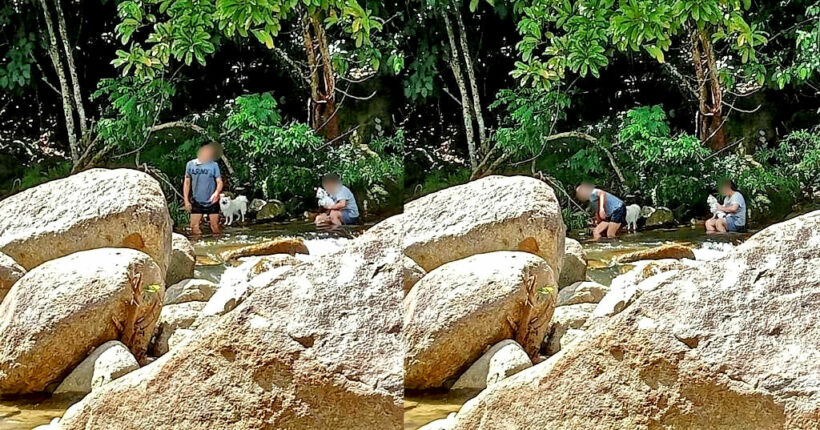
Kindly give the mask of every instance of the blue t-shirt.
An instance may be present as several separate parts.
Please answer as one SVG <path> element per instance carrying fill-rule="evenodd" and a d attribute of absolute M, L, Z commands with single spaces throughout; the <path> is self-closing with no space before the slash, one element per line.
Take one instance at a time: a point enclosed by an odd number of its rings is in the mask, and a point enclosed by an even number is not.
<path fill-rule="evenodd" d="M 185 174 L 186 178 L 191 178 L 192 196 L 193 200 L 202 205 L 211 205 L 210 201 L 211 195 L 216 191 L 216 179 L 221 177 L 220 169 L 217 162 L 211 161 L 201 163 L 196 159 L 187 162 Z"/>
<path fill-rule="evenodd" d="M 728 206 L 734 204 L 738 204 L 738 209 L 736 213 L 727 214 L 727 218 L 732 218 L 736 226 L 745 226 L 746 222 L 746 204 L 745 199 L 740 192 L 735 191 L 730 197 L 725 197 L 723 205 Z"/>
<path fill-rule="evenodd" d="M 332 197 L 334 202 L 338 202 L 342 200 L 346 200 L 346 205 L 341 211 L 345 214 L 350 218 L 359 218 L 359 212 L 355 198 L 352 192 L 344 185 L 340 185 L 338 190 Z"/>
<path fill-rule="evenodd" d="M 609 192 L 604 191 L 606 196 L 604 209 L 607 217 L 611 216 L 619 207 L 623 206 L 623 201 Z M 599 200 L 598 192 L 603 190 L 599 190 L 594 187 L 590 196 L 590 204 L 595 214 L 598 209 L 598 198 Z"/>

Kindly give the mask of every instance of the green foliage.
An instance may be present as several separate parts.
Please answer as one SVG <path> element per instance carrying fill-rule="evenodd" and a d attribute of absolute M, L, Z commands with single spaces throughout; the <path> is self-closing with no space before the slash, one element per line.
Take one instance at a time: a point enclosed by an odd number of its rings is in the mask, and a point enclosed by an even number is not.
<path fill-rule="evenodd" d="M 635 0 L 617 2 L 613 0 L 551 1 L 535 1 L 515 0 L 510 2 L 519 16 L 517 26 L 521 39 L 517 44 L 520 60 L 516 63 L 513 74 L 522 84 L 548 88 L 565 78 L 568 73 L 598 77 L 602 69 L 608 66 L 611 56 L 616 52 L 646 52 L 661 63 L 665 61 L 665 53 L 669 52 L 674 39 L 688 37 L 692 27 L 709 35 L 714 43 L 723 43 L 744 63 L 756 61 L 756 48 L 766 43 L 766 34 L 759 24 L 749 22 L 751 2 L 747 0 Z"/>
<path fill-rule="evenodd" d="M 52 164 L 35 164 L 26 168 L 20 181 L 19 190 L 24 190 L 52 180 L 66 177 L 70 174 L 72 165 L 66 161 Z"/>
<path fill-rule="evenodd" d="M 789 17 L 798 22 L 784 31 L 784 38 L 792 42 L 792 47 L 787 47 L 774 53 L 770 61 L 776 65 L 772 73 L 771 80 L 777 88 L 782 89 L 787 85 L 795 83 L 804 83 L 820 73 L 820 2 L 814 0 L 801 2 L 806 4 L 804 16 Z"/>
<path fill-rule="evenodd" d="M 31 78 L 31 59 L 37 40 L 37 36 L 32 32 L 26 33 L 21 27 L 15 34 L 11 44 L 0 59 L 0 89 L 13 91 L 18 90 L 29 85 Z"/>
<path fill-rule="evenodd" d="M 434 170 L 425 175 L 423 183 L 414 190 L 412 197 L 416 198 L 453 186 L 463 184 L 468 182 L 471 174 L 470 170 L 462 167 L 447 169 L 440 169 Z"/>
<path fill-rule="evenodd" d="M 546 139 L 558 121 L 565 119 L 565 113 L 570 104 L 570 96 L 556 88 L 552 91 L 542 91 L 529 88 L 522 88 L 515 90 L 503 90 L 499 92 L 497 99 L 489 108 L 496 110 L 502 107 L 506 112 L 506 120 L 498 130 L 496 135 L 497 147 L 513 159 L 521 159 L 537 156 L 544 153 L 547 143 Z M 548 152 L 561 151 L 557 147 L 565 143 L 559 141 L 553 142 Z"/>
<path fill-rule="evenodd" d="M 778 166 L 778 174 L 791 178 L 796 181 L 796 185 L 804 194 L 809 195 L 820 189 L 820 126 L 810 130 L 801 130 L 793 132 L 786 136 L 776 147 L 762 151 L 758 154 L 758 158 L 764 162 Z"/>
<path fill-rule="evenodd" d="M 107 102 L 96 127 L 99 138 L 107 145 L 113 145 L 121 149 L 130 149 L 144 144 L 149 134 L 149 127 L 155 123 L 160 113 L 170 105 L 170 99 L 175 93 L 175 87 L 165 80 L 158 78 L 151 80 L 141 80 L 131 77 L 124 77 L 115 79 L 104 79 L 100 81 L 98 88 L 92 96 L 92 100 L 103 99 Z"/>
<path fill-rule="evenodd" d="M 132 45 L 128 51 L 118 50 L 113 65 L 122 68 L 123 74 L 133 73 L 141 77 L 153 78 L 174 60 L 190 65 L 195 62 L 204 66 L 208 56 L 214 53 L 222 38 L 241 39 L 253 39 L 271 49 L 285 24 L 292 21 L 298 22 L 304 15 L 325 17 L 325 26 L 338 28 L 352 39 L 357 49 L 370 47 L 372 34 L 382 29 L 383 21 L 372 13 L 371 9 L 362 7 L 356 0 L 288 0 L 253 1 L 243 0 L 123 0 L 118 5 L 118 13 L 121 20 L 115 31 L 124 45 L 136 39 L 142 28 L 152 29 L 141 42 Z M 391 65 L 396 67 L 397 57 L 390 57 Z M 380 58 L 371 59 L 378 70 Z"/>

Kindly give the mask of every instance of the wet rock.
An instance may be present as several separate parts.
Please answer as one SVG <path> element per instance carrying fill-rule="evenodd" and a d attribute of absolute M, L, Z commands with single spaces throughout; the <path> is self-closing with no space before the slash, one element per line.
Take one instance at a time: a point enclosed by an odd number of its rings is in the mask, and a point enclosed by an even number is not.
<path fill-rule="evenodd" d="M 67 412 L 61 423 L 64 430 L 96 428 L 158 429 L 173 423 L 181 428 L 226 428 L 249 429 L 276 428 L 312 429 L 327 428 L 399 428 L 403 425 L 401 341 L 401 254 L 397 244 L 376 240 L 366 234 L 349 243 L 343 250 L 292 268 L 286 275 L 258 289 L 236 309 L 209 325 L 196 330 L 194 336 L 154 362 L 93 392 Z"/>
<path fill-rule="evenodd" d="M 310 254 L 302 238 L 279 238 L 251 245 L 244 246 L 231 250 L 225 252 L 221 255 L 224 261 L 229 262 L 243 257 L 256 256 L 262 256 L 278 254 L 288 254 L 292 255 L 299 254 Z"/>
<path fill-rule="evenodd" d="M 0 252 L 0 302 L 2 302 L 4 298 L 14 283 L 16 283 L 26 272 L 26 270 L 10 257 Z"/>
<path fill-rule="evenodd" d="M 258 212 L 264 207 L 267 202 L 264 200 L 256 198 L 255 198 L 250 201 L 248 208 L 250 212 Z"/>
<path fill-rule="evenodd" d="M 599 303 L 609 290 L 609 287 L 592 281 L 585 281 L 583 282 L 577 282 L 560 290 L 558 296 L 558 302 L 557 306 L 564 306 L 585 303 Z"/>
<path fill-rule="evenodd" d="M 596 304 L 587 303 L 565 306 L 561 306 L 555 309 L 554 313 L 549 325 L 547 336 L 544 343 L 544 349 L 546 354 L 551 356 L 559 352 L 566 341 L 561 339 L 571 330 L 581 329 L 586 323 L 595 308 Z"/>
<path fill-rule="evenodd" d="M 49 261 L 29 271 L 12 289 L 0 306 L 0 394 L 20 394 L 44 391 L 48 385 L 58 382 L 84 359 L 92 349 L 110 340 L 121 340 L 136 357 L 143 357 L 164 299 L 164 277 L 154 260 L 145 253 L 125 248 L 105 248 L 76 253 Z M 138 290 L 132 290 L 131 280 L 139 278 L 142 282 Z"/>
<path fill-rule="evenodd" d="M 584 336 L 561 353 L 482 392 L 457 414 L 456 429 L 528 428 L 657 428 L 808 429 L 820 426 L 820 398 L 818 394 L 820 367 L 820 314 L 808 310 L 820 307 L 820 222 L 820 211 L 767 228 L 719 259 L 675 273 L 607 323 L 590 328 Z"/>
<path fill-rule="evenodd" d="M 120 247 L 136 249 L 150 255 L 165 274 L 171 249 L 171 221 L 164 195 L 157 181 L 141 171 L 126 169 L 91 169 L 63 179 L 51 181 L 24 191 L 0 201 L 0 251 L 8 255 L 28 270 L 44 262 L 80 251 L 108 247 Z"/>
<path fill-rule="evenodd" d="M 688 246 L 673 243 L 669 243 L 663 245 L 647 249 L 641 250 L 618 256 L 615 260 L 616 263 L 621 264 L 644 260 L 677 259 L 690 259 L 694 260 L 695 256 L 693 250 Z"/>
<path fill-rule="evenodd" d="M 169 351 L 169 339 L 178 329 L 186 329 L 194 323 L 205 306 L 204 302 L 186 302 L 186 303 L 166 305 L 162 309 L 157 326 L 156 332 L 152 341 L 151 352 L 153 356 L 161 356 Z"/>
<path fill-rule="evenodd" d="M 416 263 L 410 258 L 405 256 L 403 259 L 403 286 L 405 295 L 412 289 L 414 285 L 426 275 L 426 272 Z"/>
<path fill-rule="evenodd" d="M 185 236 L 177 233 L 172 233 L 172 245 L 168 268 L 166 276 L 166 285 L 173 285 L 183 280 L 193 278 L 196 259 L 193 246 Z"/>
<path fill-rule="evenodd" d="M 215 293 L 220 288 L 214 283 L 206 280 L 198 279 L 186 279 L 167 288 L 165 298 L 165 304 L 170 305 L 191 302 L 207 302 Z"/>
<path fill-rule="evenodd" d="M 402 226 L 404 253 L 428 272 L 444 264 L 477 254 L 495 251 L 523 251 L 535 254 L 545 259 L 557 276 L 560 272 L 564 248 L 565 230 L 560 206 L 550 186 L 534 178 L 519 176 L 510 177 L 490 176 L 469 183 L 449 188 L 423 197 L 406 204 L 403 216 L 391 219 Z"/>
<path fill-rule="evenodd" d="M 586 254 L 581 245 L 578 241 L 570 238 L 565 238 L 565 249 L 561 269 L 560 278 L 558 284 L 560 289 L 577 282 L 586 280 L 587 262 Z"/>
<path fill-rule="evenodd" d="M 260 221 L 269 221 L 283 218 L 286 213 L 285 209 L 285 205 L 281 202 L 277 200 L 270 200 L 263 205 L 258 211 L 256 215 L 256 219 Z"/>
<path fill-rule="evenodd" d="M 533 365 L 526 352 L 514 340 L 506 339 L 494 345 L 468 368 L 459 378 L 453 386 L 451 390 L 466 389 L 476 389 L 480 390 Z"/>
<path fill-rule="evenodd" d="M 650 228 L 654 227 L 671 226 L 676 223 L 673 212 L 669 208 L 663 207 L 656 207 L 646 218 L 645 227 Z"/>
<path fill-rule="evenodd" d="M 55 391 L 55 394 L 74 393 L 86 394 L 126 374 L 139 368 L 139 364 L 125 345 L 118 341 L 108 341 L 92 351 L 90 355 L 79 364 L 62 382 Z"/>
<path fill-rule="evenodd" d="M 450 430 L 454 429 L 456 413 L 450 413 L 447 418 L 439 419 L 429 423 L 419 428 L 418 430 Z"/>
<path fill-rule="evenodd" d="M 473 256 L 446 264 L 428 273 L 404 298 L 404 303 L 405 385 L 406 389 L 427 389 L 442 386 L 446 380 L 456 377 L 481 356 L 486 347 L 502 340 L 516 338 L 517 333 L 510 321 L 520 326 L 525 303 L 531 286 L 535 296 L 531 316 L 547 322 L 551 317 L 557 288 L 550 268 L 542 258 L 532 254 L 521 252 L 499 251 Z M 532 334 L 533 345 L 540 345 L 548 325 L 543 323 Z"/>

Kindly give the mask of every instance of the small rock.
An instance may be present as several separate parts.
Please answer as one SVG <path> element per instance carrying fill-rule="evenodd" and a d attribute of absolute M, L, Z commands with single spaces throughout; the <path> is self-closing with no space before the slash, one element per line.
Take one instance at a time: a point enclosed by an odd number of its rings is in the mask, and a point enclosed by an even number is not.
<path fill-rule="evenodd" d="M 196 259 L 193 246 L 185 236 L 177 233 L 172 233 L 172 245 L 168 268 L 166 275 L 166 285 L 173 285 L 185 279 L 193 278 Z"/>
<path fill-rule="evenodd" d="M 288 254 L 276 254 L 278 255 L 265 256 L 259 259 L 250 270 L 250 276 L 257 276 L 270 270 L 287 266 L 294 266 L 300 264 L 300 260 L 293 256 Z"/>
<path fill-rule="evenodd" d="M 275 219 L 284 217 L 285 213 L 285 207 L 283 203 L 279 201 L 275 200 L 271 200 L 264 204 L 259 210 L 256 216 L 256 219 L 262 221 L 275 220 Z"/>
<path fill-rule="evenodd" d="M 555 309 L 550 325 L 547 337 L 545 338 L 544 349 L 547 355 L 553 355 L 559 352 L 562 347 L 562 338 L 566 335 L 569 330 L 579 329 L 584 326 L 597 305 L 583 302 L 583 304 L 579 304 L 559 307 Z"/>
<path fill-rule="evenodd" d="M 7 255 L 0 252 L 0 303 L 11 288 L 13 284 L 17 282 L 26 272 L 24 268 Z"/>
<path fill-rule="evenodd" d="M 169 339 L 176 330 L 189 328 L 199 316 L 200 312 L 205 307 L 205 303 L 201 302 L 187 302 L 179 304 L 165 305 L 162 309 L 152 345 L 152 352 L 154 356 L 161 356 L 169 351 Z"/>
<path fill-rule="evenodd" d="M 603 285 L 592 281 L 585 281 L 583 282 L 577 282 L 569 286 L 559 290 L 557 306 L 564 306 L 585 303 L 599 303 L 609 290 L 609 287 Z"/>
<path fill-rule="evenodd" d="M 513 340 L 507 339 L 494 345 L 468 368 L 458 379 L 451 389 L 455 390 L 462 389 L 483 389 L 515 373 L 532 366 L 532 362 L 520 345 Z"/>
<path fill-rule="evenodd" d="M 165 301 L 165 305 L 178 304 L 188 302 L 207 302 L 219 288 L 217 285 L 210 281 L 199 279 L 186 279 L 167 288 Z"/>
<path fill-rule="evenodd" d="M 646 228 L 656 227 L 667 226 L 675 224 L 674 214 L 669 208 L 663 207 L 658 207 L 648 216 L 645 225 Z"/>
<path fill-rule="evenodd" d="M 404 295 L 406 296 L 413 286 L 426 275 L 426 271 L 420 267 L 417 263 L 408 257 L 404 256 L 403 259 L 403 283 Z"/>
<path fill-rule="evenodd" d="M 139 368 L 139 364 L 125 345 L 118 341 L 108 341 L 92 351 L 90 355 L 77 366 L 62 382 L 55 391 L 55 394 L 72 393 L 88 394 L 93 390 L 130 372 Z"/>
<path fill-rule="evenodd" d="M 565 250 L 562 262 L 561 270 L 558 285 L 560 289 L 577 282 L 586 280 L 587 264 L 586 254 L 581 244 L 576 240 L 570 238 L 566 238 L 565 243 Z"/>
<path fill-rule="evenodd" d="M 248 207 L 249 211 L 252 212 L 259 212 L 264 206 L 267 202 L 264 200 L 256 198 L 252 199 Z"/>

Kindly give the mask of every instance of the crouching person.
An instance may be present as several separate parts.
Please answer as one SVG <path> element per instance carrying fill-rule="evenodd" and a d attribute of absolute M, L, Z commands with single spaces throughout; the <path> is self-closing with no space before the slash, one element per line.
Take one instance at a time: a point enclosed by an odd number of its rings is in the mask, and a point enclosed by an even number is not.
<path fill-rule="evenodd" d="M 336 226 L 358 224 L 359 222 L 359 210 L 354 195 L 347 187 L 342 184 L 340 178 L 336 175 L 332 174 L 328 174 L 322 177 L 322 186 L 328 193 L 335 203 L 325 209 L 329 212 L 318 215 L 315 221 L 317 226 L 330 225 Z"/>
<path fill-rule="evenodd" d="M 721 218 L 714 218 L 707 220 L 705 225 L 707 232 L 736 232 L 743 231 L 746 226 L 746 204 L 744 196 L 738 191 L 735 182 L 729 179 L 725 179 L 719 185 L 719 191 L 724 197 L 724 204 L 718 206 L 717 210 L 726 213 L 725 217 Z"/>
<path fill-rule="evenodd" d="M 594 218 L 596 224 L 592 231 L 594 240 L 603 237 L 612 238 L 616 236 L 619 230 L 625 221 L 626 215 L 626 208 L 622 200 L 610 193 L 596 188 L 591 183 L 583 183 L 576 188 L 576 196 L 581 201 L 589 201 L 594 214 Z"/>

